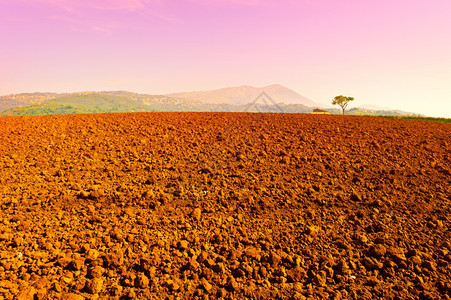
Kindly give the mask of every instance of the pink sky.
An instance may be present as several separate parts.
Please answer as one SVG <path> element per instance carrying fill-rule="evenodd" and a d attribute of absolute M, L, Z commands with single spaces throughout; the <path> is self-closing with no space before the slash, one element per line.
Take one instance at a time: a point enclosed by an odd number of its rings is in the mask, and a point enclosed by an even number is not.
<path fill-rule="evenodd" d="M 379 0 L 272 0 L 128 0 L 0 0 L 0 95 L 13 93 L 41 91 L 68 92 L 90 90 L 124 90 L 155 94 L 183 91 L 205 90 L 240 85 L 264 86 L 275 83 L 284 85 L 317 102 L 330 104 L 332 98 L 339 94 L 354 96 L 356 104 L 369 104 L 392 107 L 433 116 L 451 117 L 451 0 Z"/>

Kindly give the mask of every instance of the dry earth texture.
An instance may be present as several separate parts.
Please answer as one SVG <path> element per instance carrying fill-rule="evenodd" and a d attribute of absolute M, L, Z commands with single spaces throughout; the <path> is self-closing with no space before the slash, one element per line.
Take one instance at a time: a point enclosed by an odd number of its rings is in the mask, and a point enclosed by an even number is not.
<path fill-rule="evenodd" d="M 134 114 L 113 114 L 0 118 L 0 299 L 261 299 L 451 299 L 451 294 L 451 164 L 451 125 L 426 122 L 363 117 L 278 114 L 214 113 L 138 113 Z"/>

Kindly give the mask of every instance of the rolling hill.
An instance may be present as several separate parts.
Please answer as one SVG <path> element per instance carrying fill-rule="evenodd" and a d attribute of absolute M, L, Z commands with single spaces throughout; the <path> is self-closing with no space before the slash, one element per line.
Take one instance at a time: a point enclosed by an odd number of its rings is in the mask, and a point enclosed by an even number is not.
<path fill-rule="evenodd" d="M 0 96 L 0 116 L 54 115 L 59 114 L 101 113 L 122 112 L 156 112 L 161 111 L 224 112 L 242 112 L 309 113 L 315 108 L 322 107 L 334 114 L 340 114 L 339 108 L 327 108 L 281 85 L 272 85 L 262 88 L 258 88 L 247 86 L 234 87 L 208 91 L 198 92 L 174 93 L 165 95 L 155 95 L 141 94 L 125 91 L 82 92 L 76 93 L 29 93 Z M 362 108 L 351 108 L 345 112 L 350 115 L 375 115 L 418 116 L 418 114 L 405 112 L 397 110 L 374 110 Z"/>
<path fill-rule="evenodd" d="M 10 95 L 0 96 L 0 111 L 13 108 L 34 105 L 38 105 L 44 102 L 55 98 L 55 97 L 64 95 L 65 94 L 49 93 L 24 93 L 20 94 L 14 94 Z"/>
<path fill-rule="evenodd" d="M 310 112 L 313 106 L 319 106 L 308 98 L 304 97 L 289 89 L 279 85 L 274 85 L 262 88 L 257 88 L 246 86 L 203 92 L 181 93 L 162 95 L 154 95 L 140 94 L 124 91 L 86 92 L 66 94 L 44 93 L 9 95 L 0 97 L 0 116 L 32 115 L 67 114 L 92 113 L 128 112 L 173 111 L 189 111 L 260 112 Z M 266 99 L 257 98 L 265 91 Z"/>
<path fill-rule="evenodd" d="M 131 112 L 172 111 L 179 111 L 190 110 L 190 104 L 186 100 L 166 97 L 168 96 L 138 94 L 130 92 L 115 91 L 111 92 L 87 92 L 67 94 L 57 94 L 46 100 L 34 103 L 27 98 L 24 93 L 14 98 L 26 99 L 18 102 L 9 101 L 9 108 L 0 112 L 0 115 L 4 116 L 69 114 L 92 113 Z M 28 103 L 33 103 L 30 105 L 25 105 Z"/>
<path fill-rule="evenodd" d="M 144 111 L 144 104 L 140 103 L 135 100 L 123 96 L 111 95 L 106 95 L 99 93 L 78 93 L 74 94 L 66 94 L 54 97 L 46 101 L 39 103 L 26 106 L 11 108 L 3 111 L 1 114 L 5 116 L 14 115 L 36 115 L 59 114 L 99 113 L 102 112 L 125 112 Z"/>

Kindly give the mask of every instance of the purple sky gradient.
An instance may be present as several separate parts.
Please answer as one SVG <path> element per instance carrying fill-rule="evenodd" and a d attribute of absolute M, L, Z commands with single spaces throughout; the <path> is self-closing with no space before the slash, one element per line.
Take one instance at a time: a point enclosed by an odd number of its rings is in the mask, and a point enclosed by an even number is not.
<path fill-rule="evenodd" d="M 329 105 L 332 98 L 339 94 L 354 96 L 356 105 L 369 104 L 392 107 L 433 116 L 451 117 L 451 0 L 379 0 L 271 0 L 128 0 L 0 0 L 0 95 L 13 93 L 43 91 L 68 92 L 91 90 L 125 90 L 155 94 L 184 91 L 205 90 L 240 85 L 264 86 L 275 83 L 284 85 L 317 102 Z"/>

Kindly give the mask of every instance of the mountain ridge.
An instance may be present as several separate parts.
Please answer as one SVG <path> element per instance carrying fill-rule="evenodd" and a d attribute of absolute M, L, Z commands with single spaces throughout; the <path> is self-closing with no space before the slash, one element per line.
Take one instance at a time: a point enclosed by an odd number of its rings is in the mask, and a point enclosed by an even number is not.
<path fill-rule="evenodd" d="M 194 100 L 205 103 L 218 104 L 241 105 L 247 104 L 252 102 L 264 92 L 276 103 L 293 104 L 300 104 L 312 107 L 321 107 L 324 105 L 319 104 L 304 96 L 299 94 L 293 90 L 279 84 L 274 84 L 263 87 L 256 87 L 245 85 L 212 90 L 174 93 L 165 94 L 170 97 L 178 97 L 191 100 Z"/>
<path fill-rule="evenodd" d="M 126 91 L 106 91 L 96 92 L 92 91 L 71 93 L 25 93 L 0 96 L 0 116 L 14 116 L 62 114 L 126 112 L 186 111 L 201 112 L 264 112 L 287 113 L 310 113 L 315 108 L 320 107 L 334 114 L 340 113 L 339 109 L 319 104 L 279 84 L 274 84 L 265 87 L 257 88 L 246 85 L 236 87 L 205 91 L 185 92 L 160 95 L 143 94 Z M 419 116 L 419 114 L 411 113 L 393 109 L 385 110 L 370 110 L 360 107 L 347 109 L 346 114 L 361 115 L 390 115 Z"/>

